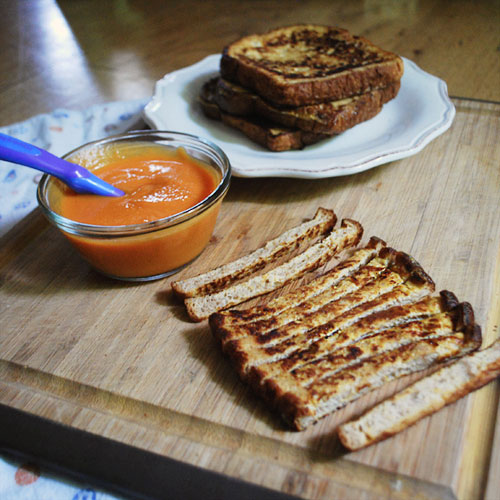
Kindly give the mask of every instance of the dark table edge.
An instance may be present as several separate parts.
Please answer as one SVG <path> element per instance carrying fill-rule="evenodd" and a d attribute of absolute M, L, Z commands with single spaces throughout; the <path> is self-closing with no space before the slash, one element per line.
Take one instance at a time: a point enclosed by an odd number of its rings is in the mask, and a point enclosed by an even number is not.
<path fill-rule="evenodd" d="M 127 498 L 150 499 L 188 499 L 221 500 L 227 499 L 250 500 L 290 500 L 296 497 L 185 463 L 77 429 L 4 405 L 0 403 L 0 450 L 16 458 L 33 461 L 45 471 L 65 476 L 69 479 L 79 482 L 90 483 L 96 487 Z"/>

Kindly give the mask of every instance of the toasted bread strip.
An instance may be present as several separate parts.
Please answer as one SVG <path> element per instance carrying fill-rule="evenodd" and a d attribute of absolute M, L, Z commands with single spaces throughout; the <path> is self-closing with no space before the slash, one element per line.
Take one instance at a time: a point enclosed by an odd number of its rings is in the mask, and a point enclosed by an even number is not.
<path fill-rule="evenodd" d="M 302 302 L 295 307 L 289 308 L 270 318 L 253 322 L 246 325 L 242 324 L 234 325 L 232 331 L 231 340 L 248 336 L 262 335 L 271 330 L 287 327 L 286 325 L 295 321 L 301 321 L 305 315 L 309 315 L 348 295 L 353 293 L 374 281 L 386 271 L 391 262 L 390 256 L 382 258 L 378 257 L 371 260 L 369 264 L 363 267 L 352 275 L 347 277 L 334 286 Z M 226 338 L 223 343 L 228 340 Z"/>
<path fill-rule="evenodd" d="M 453 312 L 446 312 L 407 323 L 403 325 L 381 331 L 347 346 L 337 349 L 325 356 L 294 369 L 290 373 L 298 384 L 304 386 L 308 385 L 319 379 L 332 375 L 341 369 L 354 364 L 373 355 L 382 353 L 424 338 L 433 338 L 453 333 Z"/>
<path fill-rule="evenodd" d="M 296 429 L 301 430 L 326 415 L 357 399 L 364 394 L 390 381 L 415 372 L 423 370 L 443 361 L 464 355 L 478 348 L 481 343 L 481 332 L 477 324 L 463 324 L 460 319 L 456 324 L 457 331 L 452 335 L 417 341 L 369 358 L 314 383 L 309 387 L 293 386 L 291 390 L 281 395 L 278 387 L 276 391 L 278 398 L 277 404 L 286 420 L 290 422 Z M 473 318 L 472 309 L 469 304 L 463 302 L 459 316 L 469 322 Z"/>
<path fill-rule="evenodd" d="M 459 304 L 452 292 L 442 291 L 439 297 L 433 296 L 426 297 L 418 302 L 392 307 L 374 313 L 361 319 L 348 327 L 339 330 L 312 343 L 308 343 L 307 333 L 301 338 L 297 338 L 297 345 L 302 346 L 285 358 L 275 362 L 265 363 L 252 367 L 249 374 L 249 383 L 259 392 L 268 393 L 267 388 L 260 388 L 267 380 L 291 371 L 299 370 L 310 363 L 336 353 L 341 349 L 345 348 L 364 338 L 401 325 L 451 310 Z"/>
<path fill-rule="evenodd" d="M 486 384 L 500 375 L 500 339 L 497 339 L 493 344 L 483 350 L 472 353 L 428 376 L 423 378 L 392 397 L 380 403 L 358 418 L 340 426 L 338 432 L 340 440 L 347 449 L 354 451 L 390 437 L 404 430 L 423 418 L 436 412 L 445 406 L 454 402 Z"/>
<path fill-rule="evenodd" d="M 295 402 L 295 395 L 287 395 L 284 402 L 279 403 L 285 418 L 291 420 L 295 428 L 302 430 L 323 417 L 353 401 L 388 382 L 416 372 L 421 371 L 437 364 L 466 354 L 479 347 L 480 341 L 470 342 L 462 332 L 440 338 L 426 339 L 403 346 L 393 351 L 363 361 L 357 368 L 348 367 L 343 374 L 338 373 L 333 376 L 335 380 L 326 379 L 308 391 L 313 397 L 314 403 L 292 408 L 291 401 Z"/>
<path fill-rule="evenodd" d="M 233 338 L 235 331 L 232 327 L 240 323 L 246 324 L 256 321 L 264 320 L 271 318 L 288 309 L 304 302 L 330 288 L 336 286 L 339 282 L 355 273 L 378 255 L 381 249 L 386 246 L 384 241 L 373 236 L 364 248 L 358 249 L 347 259 L 328 272 L 319 276 L 306 285 L 278 297 L 265 304 L 241 310 L 232 309 L 213 314 L 210 318 L 210 326 L 216 338 L 223 339 Z"/>
<path fill-rule="evenodd" d="M 237 327 L 250 334 L 240 336 L 233 340 L 223 342 L 223 350 L 230 353 L 236 346 L 245 351 L 255 345 L 259 348 L 272 346 L 294 336 L 302 334 L 314 328 L 322 325 L 359 305 L 370 301 L 394 289 L 408 278 L 386 268 L 382 273 L 379 280 L 372 280 L 360 289 L 346 295 L 337 300 L 327 303 L 319 309 L 304 315 L 293 322 L 271 330 L 266 328 L 261 332 L 255 329 L 253 333 L 241 325 Z"/>
<path fill-rule="evenodd" d="M 355 371 L 360 363 L 376 355 L 380 357 L 385 353 L 392 352 L 399 348 L 412 343 L 424 340 L 437 339 L 454 334 L 454 319 L 457 314 L 456 310 L 436 315 L 426 319 L 409 323 L 402 326 L 386 330 L 343 348 L 336 350 L 329 355 L 312 362 L 290 372 L 279 373 L 258 386 L 250 385 L 267 400 L 272 402 L 278 400 L 281 395 L 289 393 L 298 394 L 307 394 L 301 388 L 305 389 L 321 387 L 324 380 L 332 380 L 337 373 L 340 377 L 351 366 Z"/>
<path fill-rule="evenodd" d="M 365 93 L 344 99 L 331 101 L 318 104 L 295 107 L 277 107 L 264 100 L 258 95 L 238 85 L 220 78 L 216 81 L 215 100 L 221 110 L 232 115 L 245 116 L 259 116 L 285 127 L 296 128 L 318 134 L 336 135 L 348 130 L 354 126 L 375 116 L 381 111 L 383 104 L 394 98 L 398 93 L 400 86 L 399 80 L 383 88 L 375 89 Z"/>
<path fill-rule="evenodd" d="M 416 301 L 434 290 L 434 284 L 431 279 L 416 267 L 414 273 L 407 275 L 400 269 L 400 274 L 390 271 L 384 272 L 385 278 L 370 283 L 358 291 L 328 305 L 318 311 L 304 317 L 303 321 L 293 323 L 261 335 L 245 337 L 227 342 L 223 344 L 223 351 L 229 355 L 235 368 L 242 378 L 246 378 L 251 367 L 281 359 L 285 357 L 322 337 L 330 335 L 341 328 L 347 327 L 360 319 L 373 313 L 394 306 Z"/>
<path fill-rule="evenodd" d="M 261 275 L 251 278 L 247 281 L 233 286 L 219 292 L 206 296 L 187 298 L 185 303 L 189 316 L 197 322 L 207 318 L 213 313 L 231 306 L 272 291 L 301 276 L 323 265 L 336 254 L 346 248 L 356 245 L 361 238 L 363 229 L 358 222 L 348 219 L 344 219 L 339 229 L 333 230 L 331 234 L 302 253 L 283 264 Z"/>
<path fill-rule="evenodd" d="M 173 282 L 172 287 L 176 294 L 182 297 L 190 297 L 208 294 L 221 289 L 237 280 L 245 277 L 262 268 L 279 257 L 289 254 L 305 241 L 312 241 L 317 237 L 330 231 L 336 223 L 336 214 L 331 210 L 319 208 L 313 218 L 285 232 L 279 236 L 267 242 L 264 246 L 241 258 L 200 275 L 183 280 Z"/>

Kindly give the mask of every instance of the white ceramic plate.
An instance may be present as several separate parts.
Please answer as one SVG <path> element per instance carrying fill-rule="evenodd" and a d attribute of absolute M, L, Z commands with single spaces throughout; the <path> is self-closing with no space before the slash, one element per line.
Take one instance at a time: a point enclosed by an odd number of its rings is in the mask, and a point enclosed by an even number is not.
<path fill-rule="evenodd" d="M 230 159 L 234 175 L 242 177 L 262 177 L 266 176 L 308 178 L 320 178 L 346 175 L 360 172 L 382 164 L 416 154 L 432 140 L 449 128 L 455 115 L 455 109 L 448 96 L 445 82 L 425 72 L 411 61 L 404 59 L 405 70 L 398 96 L 384 106 L 382 111 L 375 117 L 335 137 L 327 139 L 299 151 L 271 152 L 252 142 L 239 132 L 230 128 L 219 122 L 206 118 L 197 104 L 197 96 L 203 83 L 211 77 L 218 74 L 220 55 L 211 55 L 193 65 L 168 74 L 156 84 L 154 95 L 144 109 L 144 116 L 149 125 L 159 130 L 172 130 L 194 134 L 211 140 L 220 146 Z"/>

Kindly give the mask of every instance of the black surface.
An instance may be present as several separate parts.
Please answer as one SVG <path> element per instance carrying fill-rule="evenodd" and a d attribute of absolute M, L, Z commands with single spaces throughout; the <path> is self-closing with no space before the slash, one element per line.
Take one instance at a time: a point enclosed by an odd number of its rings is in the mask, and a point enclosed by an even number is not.
<path fill-rule="evenodd" d="M 47 470 L 60 474 L 77 481 L 90 482 L 98 487 L 128 498 L 177 499 L 230 500 L 290 500 L 294 497 L 249 483 L 206 470 L 76 429 L 0 404 L 0 449 L 14 456 L 28 458 Z"/>

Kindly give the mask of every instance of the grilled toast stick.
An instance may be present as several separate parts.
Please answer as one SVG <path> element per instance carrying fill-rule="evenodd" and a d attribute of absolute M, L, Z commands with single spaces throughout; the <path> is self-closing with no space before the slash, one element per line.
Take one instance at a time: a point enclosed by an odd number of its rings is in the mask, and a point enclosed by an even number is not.
<path fill-rule="evenodd" d="M 245 277 L 262 268 L 279 257 L 290 253 L 305 241 L 311 241 L 318 236 L 325 234 L 334 227 L 337 219 L 334 211 L 319 207 L 312 219 L 288 230 L 279 236 L 269 241 L 265 245 L 245 256 L 206 273 L 187 279 L 173 282 L 172 287 L 176 294 L 184 298 L 208 294 L 221 289 L 237 280 Z"/>
<path fill-rule="evenodd" d="M 281 359 L 323 337 L 331 335 L 340 329 L 353 324 L 360 319 L 375 312 L 387 309 L 393 306 L 414 302 L 434 291 L 435 286 L 433 280 L 414 261 L 410 261 L 407 268 L 402 265 L 397 272 L 389 271 L 384 278 L 370 283 L 358 291 L 330 304 L 310 315 L 306 315 L 302 321 L 256 336 L 250 336 L 225 342 L 222 347 L 224 352 L 229 356 L 235 368 L 242 378 L 246 378 L 251 367 Z M 404 254 L 397 253 L 403 261 Z"/>
<path fill-rule="evenodd" d="M 346 248 L 357 245 L 362 236 L 363 228 L 358 222 L 348 219 L 343 219 L 340 228 L 332 231 L 329 235 L 300 254 L 281 265 L 261 275 L 256 276 L 242 283 L 237 284 L 214 294 L 197 297 L 189 297 L 184 301 L 189 315 L 196 322 L 207 318 L 213 313 L 275 290 L 289 282 L 325 264 L 335 255 Z"/>
<path fill-rule="evenodd" d="M 364 338 L 381 332 L 385 330 L 405 325 L 416 320 L 428 318 L 437 314 L 449 311 L 458 305 L 458 301 L 455 295 L 447 291 L 441 291 L 439 296 L 429 296 L 417 302 L 391 307 L 387 309 L 378 311 L 363 318 L 348 327 L 338 329 L 334 334 L 329 334 L 310 344 L 307 343 L 307 333 L 303 339 L 297 339 L 297 344 L 303 346 L 287 357 L 274 362 L 265 363 L 252 367 L 249 374 L 249 383 L 259 392 L 268 392 L 265 388 L 261 390 L 261 386 L 266 383 L 267 379 L 275 378 L 292 371 L 297 371 L 315 361 L 336 353 L 341 349 L 345 348 Z"/>
<path fill-rule="evenodd" d="M 404 304 L 418 300 L 434 290 L 428 283 L 415 281 L 410 280 L 371 301 L 363 303 L 326 323 L 310 329 L 304 328 L 297 329 L 289 336 L 280 342 L 268 345 L 259 345 L 259 341 L 253 343 L 251 338 L 246 338 L 230 342 L 224 345 L 224 352 L 229 356 L 234 367 L 242 379 L 246 379 L 253 368 L 286 358 L 323 338 L 334 335 L 340 330 L 348 327 L 363 318 L 378 311 L 382 311 L 397 304 Z"/>
<path fill-rule="evenodd" d="M 299 321 L 305 316 L 313 313 L 325 307 L 329 304 L 348 296 L 372 282 L 382 275 L 387 275 L 387 269 L 392 262 L 390 256 L 376 257 L 370 261 L 369 265 L 363 267 L 353 274 L 345 278 L 335 285 L 308 299 L 273 316 L 273 317 L 255 321 L 246 325 L 242 324 L 233 325 L 231 340 L 251 335 L 255 336 L 264 334 L 268 331 L 286 327 L 286 325 L 295 321 Z"/>
<path fill-rule="evenodd" d="M 272 318 L 280 313 L 317 295 L 337 285 L 340 281 L 353 274 L 366 265 L 379 254 L 380 250 L 387 245 L 384 241 L 376 237 L 371 237 L 366 246 L 357 250 L 347 259 L 325 274 L 321 275 L 299 289 L 295 289 L 264 304 L 241 310 L 232 309 L 213 314 L 210 318 L 210 324 L 215 337 L 221 340 L 232 338 L 235 331 L 233 326 L 239 324 L 246 324 L 256 321 Z"/>
<path fill-rule="evenodd" d="M 419 340 L 435 338 L 452 334 L 454 330 L 453 325 L 454 313 L 450 311 L 441 313 L 425 318 L 417 320 L 392 328 L 387 329 L 365 338 L 359 340 L 352 344 L 337 349 L 327 355 L 299 367 L 289 372 L 277 373 L 272 380 L 284 386 L 288 383 L 295 385 L 309 386 L 317 380 L 334 375 L 337 372 L 372 356 L 393 350 L 399 347 Z"/>
<path fill-rule="evenodd" d="M 278 401 L 282 394 L 293 394 L 297 397 L 301 395 L 302 399 L 307 400 L 309 390 L 316 390 L 322 387 L 324 380 L 335 382 L 336 374 L 340 380 L 351 366 L 355 373 L 362 362 L 374 356 L 380 357 L 408 345 L 424 340 L 435 340 L 439 342 L 444 338 L 455 334 L 454 322 L 461 309 L 458 308 L 420 320 L 414 321 L 398 327 L 388 329 L 350 345 L 336 350 L 329 355 L 307 364 L 289 372 L 277 373 L 257 386 L 251 379 L 250 384 L 254 390 L 271 403 Z"/>
<path fill-rule="evenodd" d="M 417 341 L 369 358 L 314 383 L 308 388 L 298 386 L 282 395 L 277 390 L 278 398 L 276 403 L 283 416 L 295 429 L 302 430 L 326 415 L 340 408 L 388 382 L 428 368 L 437 364 L 466 354 L 479 348 L 481 344 L 481 331 L 479 326 L 474 323 L 472 307 L 467 303 L 461 303 L 457 312 L 456 332 L 448 336 Z"/>
<path fill-rule="evenodd" d="M 445 406 L 450 404 L 485 385 L 500 375 L 500 339 L 497 339 L 493 344 L 486 348 L 468 355 L 459 360 L 420 380 L 388 399 L 380 403 L 358 418 L 340 426 L 338 432 L 340 440 L 347 449 L 354 451 L 383 440 L 404 430 L 417 422 L 421 419 L 438 411 Z"/>

